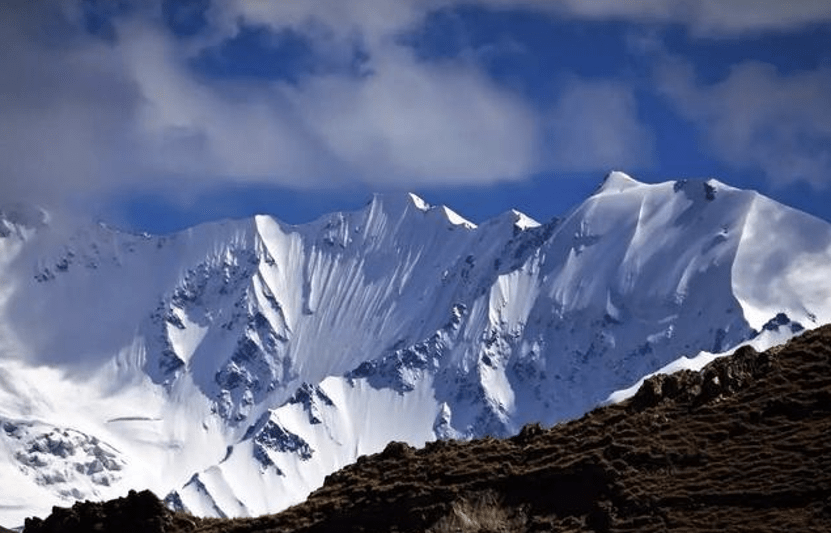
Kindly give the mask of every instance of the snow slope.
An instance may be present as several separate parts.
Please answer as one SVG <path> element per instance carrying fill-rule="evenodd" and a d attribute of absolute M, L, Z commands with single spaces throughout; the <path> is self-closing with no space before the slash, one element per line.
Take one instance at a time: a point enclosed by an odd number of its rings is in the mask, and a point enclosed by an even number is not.
<path fill-rule="evenodd" d="M 531 420 L 549 424 L 579 415 L 683 355 L 715 354 L 749 341 L 760 347 L 830 320 L 830 225 L 750 191 L 737 190 L 714 180 L 645 184 L 613 171 L 592 196 L 561 218 L 541 224 L 513 210 L 477 226 L 445 207 L 432 207 L 415 195 L 375 196 L 361 211 L 330 214 L 304 226 L 289 226 L 270 216 L 206 224 L 169 236 L 129 235 L 101 225 L 58 225 L 42 212 L 23 207 L 0 210 L 0 471 L 9 483 L 0 492 L 0 525 L 20 525 L 24 517 L 79 498 L 109 498 L 144 486 L 197 514 L 234 516 L 272 512 L 301 500 L 331 472 L 398 439 L 417 445 L 437 438 L 511 434 Z"/>

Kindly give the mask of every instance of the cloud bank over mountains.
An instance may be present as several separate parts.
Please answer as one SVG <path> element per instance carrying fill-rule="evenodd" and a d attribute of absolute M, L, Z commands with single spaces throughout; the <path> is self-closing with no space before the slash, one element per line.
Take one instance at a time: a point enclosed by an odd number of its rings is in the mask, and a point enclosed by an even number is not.
<path fill-rule="evenodd" d="M 526 11 L 563 21 L 618 21 L 651 28 L 667 24 L 683 25 L 690 39 L 731 39 L 761 32 L 782 32 L 829 21 L 829 6 L 821 2 L 597 2 L 561 2 L 485 0 L 466 4 L 451 1 L 255 2 L 238 0 L 218 2 L 6 2 L 0 22 L 0 112 L 4 118 L 0 134 L 0 187 L 10 199 L 65 201 L 130 189 L 161 192 L 186 201 L 206 189 L 229 183 L 264 183 L 296 188 L 344 188 L 359 183 L 379 189 L 451 185 L 475 185 L 526 179 L 535 173 L 603 172 L 611 168 L 649 168 L 656 160 L 655 131 L 640 111 L 645 97 L 665 99 L 678 114 L 695 125 L 712 156 L 739 169 L 759 169 L 770 181 L 786 184 L 799 179 L 823 189 L 829 164 L 829 67 L 786 75 L 764 63 L 740 62 L 723 79 L 703 84 L 684 60 L 662 50 L 641 54 L 652 64 L 648 86 L 631 76 L 585 76 L 566 72 L 543 102 L 492 76 L 472 46 L 462 45 L 463 53 L 425 59 L 406 38 L 424 26 L 431 13 L 465 8 Z M 251 40 L 263 56 L 246 67 L 245 54 L 231 53 Z"/>

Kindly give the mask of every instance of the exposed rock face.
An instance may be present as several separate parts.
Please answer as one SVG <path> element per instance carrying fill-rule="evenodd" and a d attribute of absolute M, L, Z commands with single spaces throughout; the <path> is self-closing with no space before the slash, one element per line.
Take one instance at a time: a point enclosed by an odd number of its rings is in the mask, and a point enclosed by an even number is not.
<path fill-rule="evenodd" d="M 159 501 L 145 492 L 102 504 L 79 503 L 70 510 L 57 508 L 47 520 L 27 520 L 26 531 L 66 530 L 189 529 L 219 531 L 242 530 L 385 531 L 463 530 L 518 531 L 522 530 L 755 531 L 830 531 L 830 329 L 827 325 L 760 354 L 747 348 L 711 363 L 699 373 L 689 371 L 650 378 L 629 402 L 596 409 L 580 419 L 547 429 L 527 424 L 515 438 L 431 442 L 421 450 L 394 441 L 380 454 L 360 457 L 356 463 L 327 477 L 325 485 L 305 502 L 276 515 L 232 520 L 186 518 L 164 509 Z"/>
<path fill-rule="evenodd" d="M 689 371 L 685 370 L 669 375 L 660 374 L 646 379 L 630 403 L 637 409 L 645 409 L 669 400 L 699 405 L 712 401 L 722 396 L 732 394 L 751 383 L 771 370 L 771 359 L 767 352 L 759 354 L 751 346 L 743 346 L 736 351 L 730 359 L 715 361 L 700 372 Z"/>
<path fill-rule="evenodd" d="M 26 519 L 25 531 L 36 532 L 162 532 L 171 530 L 171 527 L 192 527 L 196 524 L 186 519 L 181 525 L 174 525 L 174 513 L 165 508 L 164 504 L 150 491 L 145 490 L 141 492 L 130 491 L 127 497 L 120 498 L 102 503 L 80 502 L 69 508 L 54 507 L 51 515 L 44 520 L 37 518 Z"/>

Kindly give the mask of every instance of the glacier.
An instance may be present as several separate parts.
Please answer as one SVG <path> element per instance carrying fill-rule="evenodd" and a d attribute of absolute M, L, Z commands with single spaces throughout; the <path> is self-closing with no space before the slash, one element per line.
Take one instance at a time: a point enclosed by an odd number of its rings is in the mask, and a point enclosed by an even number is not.
<path fill-rule="evenodd" d="M 432 206 L 414 194 L 376 195 L 360 211 L 332 213 L 308 224 L 290 226 L 269 215 L 205 224 L 167 236 L 125 233 L 102 224 L 67 223 L 34 208 L 15 206 L 0 209 L 0 475 L 7 481 L 0 493 L 0 524 L 13 525 L 75 500 L 112 498 L 133 489 L 150 488 L 170 505 L 201 515 L 234 517 L 274 512 L 303 500 L 327 475 L 396 439 L 417 446 L 436 439 L 513 435 L 528 421 L 551 425 L 620 398 L 645 375 L 709 358 L 746 342 L 763 349 L 802 330 L 830 322 L 830 224 L 751 191 L 735 189 L 716 180 L 680 180 L 646 185 L 618 171 L 610 173 L 590 197 L 561 217 L 540 224 L 515 209 L 477 225 L 444 206 Z"/>

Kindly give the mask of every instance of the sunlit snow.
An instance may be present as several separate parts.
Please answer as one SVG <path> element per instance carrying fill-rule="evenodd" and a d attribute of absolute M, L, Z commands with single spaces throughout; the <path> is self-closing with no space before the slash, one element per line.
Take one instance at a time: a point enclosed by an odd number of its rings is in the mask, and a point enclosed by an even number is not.
<path fill-rule="evenodd" d="M 746 341 L 760 349 L 830 320 L 830 225 L 750 192 L 732 188 L 713 180 L 642 184 L 620 172 L 612 172 L 593 195 L 562 217 L 542 224 L 512 210 L 476 226 L 445 206 L 431 206 L 415 195 L 377 195 L 360 211 L 329 214 L 303 226 L 287 225 L 270 216 L 206 224 L 169 236 L 131 235 L 99 225 L 53 225 L 36 210 L 1 214 L 0 223 L 0 475 L 7 481 L 0 497 L 0 524 L 11 526 L 77 499 L 104 499 L 145 487 L 198 514 L 229 516 L 273 512 L 302 500 L 333 471 L 398 439 L 417 445 L 436 438 L 511 434 L 532 420 L 549 425 L 627 395 L 648 373 L 695 367 Z"/>

